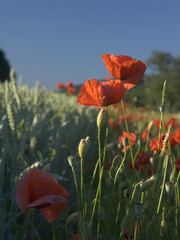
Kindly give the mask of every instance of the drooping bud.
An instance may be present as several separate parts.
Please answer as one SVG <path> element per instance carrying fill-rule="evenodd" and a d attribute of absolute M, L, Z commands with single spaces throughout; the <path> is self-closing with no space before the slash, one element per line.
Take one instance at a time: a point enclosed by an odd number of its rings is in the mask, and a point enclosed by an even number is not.
<path fill-rule="evenodd" d="M 166 224 L 165 220 L 161 220 L 160 233 L 161 236 L 164 236 L 166 233 L 167 228 L 167 224 Z"/>
<path fill-rule="evenodd" d="M 100 128 L 104 127 L 105 126 L 107 122 L 107 118 L 105 109 L 101 109 L 97 117 L 97 127 Z"/>
<path fill-rule="evenodd" d="M 129 199 L 130 194 L 130 190 L 129 189 L 125 189 L 124 192 L 124 197 L 125 199 Z"/>
<path fill-rule="evenodd" d="M 121 224 L 121 232 L 124 233 L 128 228 L 129 230 L 129 228 L 131 225 L 133 221 L 133 212 L 131 211 L 127 214 L 129 215 L 127 215 L 122 219 Z"/>
<path fill-rule="evenodd" d="M 168 194 L 172 192 L 173 188 L 173 184 L 171 182 L 167 182 L 166 181 L 165 186 L 166 191 Z"/>
<path fill-rule="evenodd" d="M 156 179 L 156 176 L 155 175 L 153 176 L 145 181 L 146 182 L 143 182 L 140 188 L 140 191 L 143 192 L 151 188 L 154 183 Z"/>
<path fill-rule="evenodd" d="M 70 155 L 68 158 L 68 162 L 71 167 L 73 167 L 73 162 L 75 158 L 74 156 Z"/>

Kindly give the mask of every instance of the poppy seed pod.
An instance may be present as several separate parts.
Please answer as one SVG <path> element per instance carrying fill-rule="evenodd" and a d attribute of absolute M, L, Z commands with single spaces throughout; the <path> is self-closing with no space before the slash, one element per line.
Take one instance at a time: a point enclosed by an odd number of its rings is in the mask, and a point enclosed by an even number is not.
<path fill-rule="evenodd" d="M 78 149 L 79 155 L 81 158 L 85 157 L 86 154 L 89 148 L 90 144 L 90 138 L 88 137 L 85 139 L 81 139 L 81 141 L 80 141 Z"/>
<path fill-rule="evenodd" d="M 100 128 L 104 127 L 105 126 L 107 122 L 107 118 L 105 109 L 101 109 L 97 117 L 97 127 Z"/>

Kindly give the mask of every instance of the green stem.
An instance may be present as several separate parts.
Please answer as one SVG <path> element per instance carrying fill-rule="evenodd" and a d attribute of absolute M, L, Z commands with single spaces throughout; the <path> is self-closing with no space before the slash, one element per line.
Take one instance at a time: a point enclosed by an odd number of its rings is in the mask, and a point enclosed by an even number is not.
<path fill-rule="evenodd" d="M 125 150 L 123 159 L 116 173 L 114 180 L 114 185 L 116 183 L 118 175 L 120 171 L 123 166 L 124 162 L 126 158 L 126 147 L 125 145 Z"/>
<path fill-rule="evenodd" d="M 159 200 L 157 211 L 157 215 L 159 213 L 161 202 L 164 189 L 166 176 L 167 170 L 168 160 L 168 156 L 165 156 L 165 164 L 164 173 L 163 182 L 160 195 Z"/>
<path fill-rule="evenodd" d="M 52 228 L 53 240 L 56 240 L 55 229 L 55 224 L 53 223 L 51 224 Z"/>
<path fill-rule="evenodd" d="M 81 156 L 81 203 L 82 217 L 82 221 L 84 217 L 84 212 L 83 207 L 84 209 L 83 196 L 83 159 Z"/>

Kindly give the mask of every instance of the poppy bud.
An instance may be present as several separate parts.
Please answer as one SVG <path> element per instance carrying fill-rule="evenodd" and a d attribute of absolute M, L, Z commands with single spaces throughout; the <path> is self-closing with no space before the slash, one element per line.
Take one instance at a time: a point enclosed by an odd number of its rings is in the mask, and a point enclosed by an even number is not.
<path fill-rule="evenodd" d="M 68 158 L 68 162 L 71 167 L 73 167 L 73 162 L 75 158 L 74 156 L 70 155 Z"/>
<path fill-rule="evenodd" d="M 74 212 L 76 213 L 71 214 L 68 218 L 66 222 L 67 226 L 69 224 L 73 224 L 77 222 L 80 214 L 79 212 Z"/>
<path fill-rule="evenodd" d="M 147 128 L 147 129 L 149 133 L 153 125 L 153 121 L 150 121 Z"/>
<path fill-rule="evenodd" d="M 51 168 L 51 164 L 49 163 L 47 164 L 46 164 L 42 170 L 46 172 L 50 172 Z"/>
<path fill-rule="evenodd" d="M 105 109 L 101 109 L 97 117 L 97 127 L 100 128 L 104 127 L 105 126 L 107 122 L 107 118 Z"/>
<path fill-rule="evenodd" d="M 163 236 L 165 235 L 167 227 L 166 228 L 166 224 L 165 220 L 162 220 L 161 222 L 160 231 L 160 235 Z"/>
<path fill-rule="evenodd" d="M 122 141 L 124 146 L 127 146 L 128 144 L 128 138 L 124 137 L 123 136 Z"/>
<path fill-rule="evenodd" d="M 143 182 L 140 188 L 140 191 L 143 192 L 151 188 L 151 187 L 155 181 L 156 179 L 155 175 L 153 176 L 145 181 L 146 182 Z"/>
<path fill-rule="evenodd" d="M 88 150 L 90 145 L 90 140 L 88 136 L 86 139 L 81 139 L 81 141 L 80 141 L 78 149 L 79 155 L 81 158 L 85 157 L 86 154 Z"/>
<path fill-rule="evenodd" d="M 164 104 L 163 106 L 162 104 L 159 108 L 159 110 L 162 114 L 164 112 L 165 108 Z"/>
<path fill-rule="evenodd" d="M 171 182 L 167 182 L 166 184 L 165 182 L 165 187 L 166 191 L 168 194 L 171 193 L 173 188 L 172 189 L 173 186 Z"/>
<path fill-rule="evenodd" d="M 133 216 L 132 212 L 129 212 L 128 215 L 127 215 L 122 219 L 121 224 L 121 232 L 124 233 L 128 228 L 129 230 L 129 227 L 131 224 L 133 220 Z"/>
<path fill-rule="evenodd" d="M 142 203 L 139 203 L 135 204 L 135 212 L 137 217 L 142 217 L 143 212 L 144 208 Z"/>

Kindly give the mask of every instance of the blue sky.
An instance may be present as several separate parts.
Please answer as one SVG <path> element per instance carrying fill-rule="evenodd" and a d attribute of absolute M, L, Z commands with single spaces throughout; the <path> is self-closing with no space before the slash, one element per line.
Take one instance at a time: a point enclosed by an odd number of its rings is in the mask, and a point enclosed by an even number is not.
<path fill-rule="evenodd" d="M 102 54 L 107 53 L 127 55 L 137 59 L 145 61 L 150 57 L 153 50 L 160 50 L 165 52 L 169 52 L 176 56 L 180 55 L 180 0 L 129 0 L 125 1 L 119 0 L 47 0 L 1 0 L 0 7 L 0 49 L 4 50 L 11 65 L 15 70 L 18 76 L 22 75 L 24 84 L 28 83 L 30 87 L 34 86 L 36 81 L 39 81 L 41 85 L 50 89 L 56 89 L 56 83 L 61 82 L 65 83 L 72 80 L 75 84 L 83 83 L 90 78 L 103 79 L 109 74 L 101 58 Z"/>

